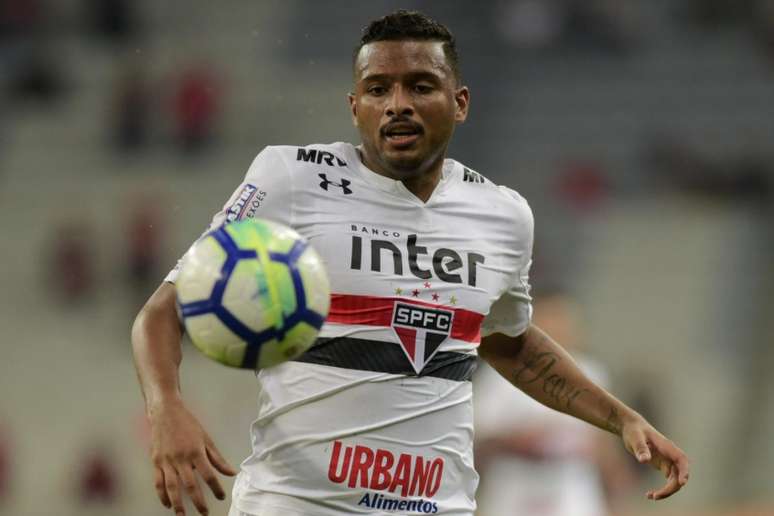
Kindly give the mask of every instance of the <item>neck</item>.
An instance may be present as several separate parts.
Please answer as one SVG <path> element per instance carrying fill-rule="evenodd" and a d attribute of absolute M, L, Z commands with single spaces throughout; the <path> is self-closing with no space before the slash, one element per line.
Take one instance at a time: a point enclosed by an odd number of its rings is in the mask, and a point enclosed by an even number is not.
<path fill-rule="evenodd" d="M 423 202 L 427 202 L 441 179 L 444 159 L 442 154 L 439 158 L 423 171 L 401 172 L 394 172 L 378 165 L 377 163 L 370 159 L 362 147 L 357 147 L 358 154 L 363 164 L 375 173 L 397 181 L 401 181 L 409 191 Z"/>
<path fill-rule="evenodd" d="M 436 166 L 434 165 L 431 170 L 416 176 L 400 179 L 407 189 L 418 198 L 424 202 L 427 202 L 438 184 L 442 176 L 442 161 Z"/>

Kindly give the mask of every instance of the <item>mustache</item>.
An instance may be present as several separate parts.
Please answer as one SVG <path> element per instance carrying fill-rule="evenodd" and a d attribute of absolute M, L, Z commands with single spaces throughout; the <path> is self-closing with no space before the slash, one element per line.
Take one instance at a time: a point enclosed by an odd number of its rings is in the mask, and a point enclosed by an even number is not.
<path fill-rule="evenodd" d="M 420 124 L 406 117 L 401 117 L 399 118 L 394 118 L 380 128 L 380 134 L 385 137 L 388 132 L 398 129 L 409 129 L 417 133 L 423 133 L 423 126 Z"/>

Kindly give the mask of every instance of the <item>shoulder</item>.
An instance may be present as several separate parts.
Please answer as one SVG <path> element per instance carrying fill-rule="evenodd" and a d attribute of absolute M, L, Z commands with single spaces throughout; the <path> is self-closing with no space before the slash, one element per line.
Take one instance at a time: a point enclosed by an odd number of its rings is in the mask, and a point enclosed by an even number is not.
<path fill-rule="evenodd" d="M 522 195 L 512 188 L 494 183 L 482 174 L 463 164 L 454 160 L 447 159 L 445 165 L 449 170 L 451 175 L 450 179 L 456 183 L 456 189 L 460 198 L 476 204 L 493 214 L 498 214 L 511 221 L 516 221 L 523 223 L 531 228 L 534 223 L 533 213 L 528 202 Z"/>
<path fill-rule="evenodd" d="M 531 208 L 526 199 L 513 189 L 502 185 L 497 185 L 497 189 L 500 196 L 503 197 L 503 209 L 512 217 L 516 219 L 532 230 L 534 223 L 534 216 Z"/>
<path fill-rule="evenodd" d="M 350 144 L 345 142 L 336 142 L 332 143 L 315 143 L 301 146 L 295 145 L 273 145 L 265 147 L 259 154 L 259 157 L 263 155 L 280 159 L 290 168 L 296 166 L 323 165 L 343 167 L 347 167 L 347 162 L 351 159 L 351 155 L 354 151 L 354 147 Z"/>
<path fill-rule="evenodd" d="M 253 160 L 246 175 L 248 181 L 263 181 L 278 182 L 290 180 L 291 184 L 295 182 L 297 177 L 311 173 L 312 169 L 318 170 L 320 166 L 342 168 L 346 167 L 348 162 L 355 151 L 351 144 L 340 142 L 330 144 L 312 144 L 303 146 L 289 145 L 272 145 L 264 147 Z"/>

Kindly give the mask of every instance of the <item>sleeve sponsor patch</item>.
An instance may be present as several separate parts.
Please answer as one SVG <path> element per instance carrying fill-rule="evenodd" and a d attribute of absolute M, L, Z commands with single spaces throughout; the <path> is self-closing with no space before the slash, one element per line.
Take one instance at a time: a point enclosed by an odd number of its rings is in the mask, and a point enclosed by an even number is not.
<path fill-rule="evenodd" d="M 254 218 L 257 211 L 266 197 L 266 192 L 251 184 L 247 183 L 242 187 L 231 206 L 226 211 L 226 222 L 232 222 L 248 218 Z"/>

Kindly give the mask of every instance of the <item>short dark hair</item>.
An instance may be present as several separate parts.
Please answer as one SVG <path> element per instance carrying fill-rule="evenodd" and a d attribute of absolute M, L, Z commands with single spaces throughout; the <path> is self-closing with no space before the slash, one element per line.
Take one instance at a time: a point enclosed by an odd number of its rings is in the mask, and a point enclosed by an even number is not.
<path fill-rule="evenodd" d="M 443 49 L 446 60 L 452 71 L 457 82 L 461 80 L 458 57 L 455 38 L 447 27 L 426 15 L 420 12 L 401 9 L 372 21 L 363 30 L 359 45 L 355 49 L 353 55 L 353 65 L 363 46 L 372 42 L 383 41 L 415 40 L 424 41 L 439 41 L 443 43 Z"/>

